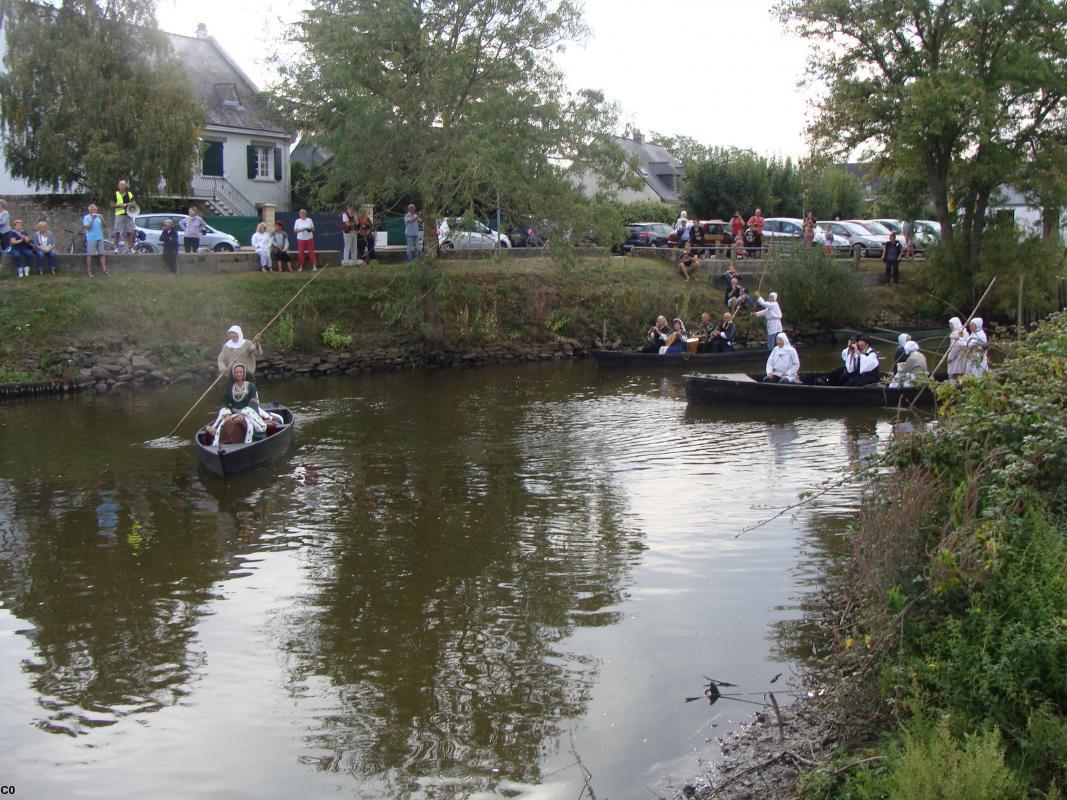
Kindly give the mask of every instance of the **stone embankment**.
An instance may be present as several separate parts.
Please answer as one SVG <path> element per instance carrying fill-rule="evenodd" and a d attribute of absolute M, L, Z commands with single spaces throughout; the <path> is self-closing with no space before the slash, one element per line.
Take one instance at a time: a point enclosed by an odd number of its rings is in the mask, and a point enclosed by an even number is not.
<path fill-rule="evenodd" d="M 325 351 L 311 354 L 287 354 L 261 359 L 256 373 L 262 378 L 286 378 L 306 376 L 352 375 L 373 372 L 450 368 L 482 365 L 570 359 L 581 356 L 586 348 L 578 340 L 567 339 L 556 341 L 530 344 L 509 342 L 468 347 L 379 347 Z M 130 349 L 108 352 L 72 346 L 65 350 L 65 377 L 49 381 L 0 385 L 0 397 L 22 397 L 52 395 L 89 391 L 100 393 L 127 391 L 142 387 L 156 387 L 210 380 L 215 376 L 215 363 L 207 361 L 191 365 L 165 366 L 158 354 Z"/>

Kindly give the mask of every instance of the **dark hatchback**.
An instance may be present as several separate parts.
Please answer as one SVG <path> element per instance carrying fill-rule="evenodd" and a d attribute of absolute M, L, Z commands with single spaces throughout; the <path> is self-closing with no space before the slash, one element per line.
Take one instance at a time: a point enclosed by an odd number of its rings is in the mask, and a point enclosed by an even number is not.
<path fill-rule="evenodd" d="M 664 223 L 650 222 L 641 222 L 639 223 L 630 223 L 625 225 L 626 238 L 621 246 L 622 252 L 628 252 L 634 247 L 667 247 L 672 229 L 670 225 Z"/>

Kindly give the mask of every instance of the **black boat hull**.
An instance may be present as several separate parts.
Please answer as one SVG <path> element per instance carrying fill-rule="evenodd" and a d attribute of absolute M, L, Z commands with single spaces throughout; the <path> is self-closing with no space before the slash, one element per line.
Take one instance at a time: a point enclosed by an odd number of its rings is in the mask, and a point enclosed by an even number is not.
<path fill-rule="evenodd" d="M 825 385 L 772 383 L 762 381 L 763 375 L 758 373 L 747 374 L 713 375 L 694 373 L 685 376 L 686 395 L 690 402 L 712 404 L 754 404 L 788 406 L 835 407 L 886 407 L 909 406 L 918 395 L 918 405 L 929 406 L 934 402 L 933 392 L 928 388 L 920 393 L 920 388 L 890 388 L 883 383 L 860 387 L 840 387 Z M 801 373 L 800 378 L 805 381 L 813 381 L 827 373 Z"/>
<path fill-rule="evenodd" d="M 593 350 L 589 352 L 599 368 L 638 368 L 639 369 L 717 367 L 721 365 L 767 361 L 770 350 L 755 347 L 724 353 L 702 353 L 698 354 L 684 353 L 665 355 L 635 351 L 623 351 Z"/>
<path fill-rule="evenodd" d="M 294 434 L 294 418 L 292 412 L 283 406 L 265 405 L 265 409 L 282 416 L 284 423 L 282 429 L 267 438 L 246 444 L 237 444 L 218 447 L 205 444 L 202 439 L 203 431 L 198 431 L 194 438 L 198 451 L 201 464 L 212 473 L 221 477 L 227 477 L 240 473 L 265 462 L 283 453 L 291 445 Z"/>

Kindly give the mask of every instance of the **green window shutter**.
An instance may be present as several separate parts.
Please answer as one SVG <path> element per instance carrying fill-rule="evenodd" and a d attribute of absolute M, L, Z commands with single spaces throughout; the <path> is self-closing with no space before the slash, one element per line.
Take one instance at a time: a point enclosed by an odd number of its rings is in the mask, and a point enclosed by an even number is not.
<path fill-rule="evenodd" d="M 282 152 L 280 148 L 274 148 L 273 154 L 274 156 L 274 173 L 276 181 L 283 181 Z"/>
<path fill-rule="evenodd" d="M 202 174 L 209 176 L 221 176 L 224 174 L 223 167 L 223 143 L 219 141 L 205 142 L 206 146 L 203 153 L 202 168 Z"/>
<path fill-rule="evenodd" d="M 251 145 L 246 147 L 247 163 L 247 177 L 250 179 L 255 179 L 257 175 L 256 154 L 255 147 Z"/>

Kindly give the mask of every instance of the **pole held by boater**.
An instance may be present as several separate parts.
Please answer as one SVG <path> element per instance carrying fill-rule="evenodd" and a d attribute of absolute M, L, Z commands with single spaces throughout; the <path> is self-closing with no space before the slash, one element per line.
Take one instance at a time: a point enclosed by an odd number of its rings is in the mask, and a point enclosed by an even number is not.
<path fill-rule="evenodd" d="M 299 296 L 306 288 L 327 270 L 329 266 L 324 266 L 314 274 L 253 338 L 253 340 L 262 336 L 266 331 Z M 181 418 L 167 437 L 173 437 L 182 424 L 215 386 L 225 373 L 219 373 L 210 385 Z"/>

